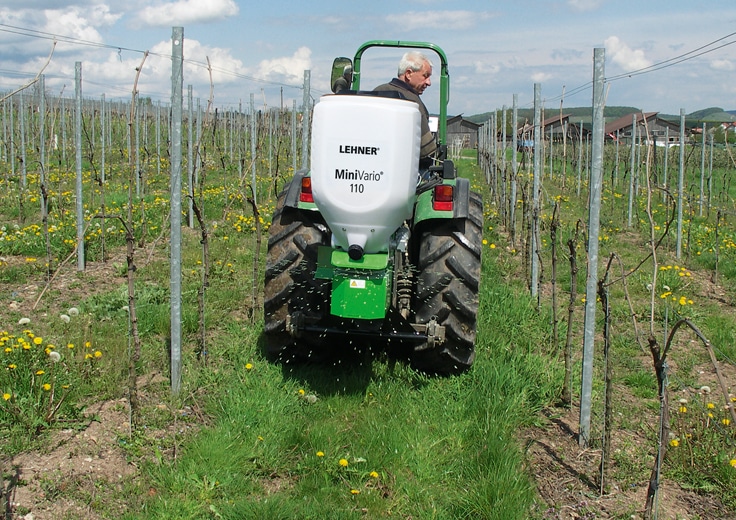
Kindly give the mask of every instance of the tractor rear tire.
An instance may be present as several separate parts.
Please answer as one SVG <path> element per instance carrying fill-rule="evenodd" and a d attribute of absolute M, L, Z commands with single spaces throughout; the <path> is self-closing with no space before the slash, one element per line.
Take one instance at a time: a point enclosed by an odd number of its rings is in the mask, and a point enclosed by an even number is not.
<path fill-rule="evenodd" d="M 416 322 L 426 324 L 434 317 L 440 326 L 445 327 L 445 341 L 434 346 L 422 345 L 411 354 L 412 367 L 423 372 L 441 375 L 452 375 L 462 373 L 471 367 L 475 358 L 475 346 L 481 262 L 483 219 L 483 208 L 481 195 L 473 192 L 470 197 L 469 215 L 466 219 L 450 221 L 432 229 L 428 229 L 421 233 L 418 254 L 418 271 L 414 305 Z"/>
<path fill-rule="evenodd" d="M 329 232 L 326 227 L 311 216 L 310 212 L 284 207 L 285 195 L 284 191 L 279 198 L 270 227 L 264 289 L 264 310 L 265 354 L 270 360 L 285 362 L 307 359 L 321 343 L 320 338 L 300 338 L 297 342 L 287 329 L 287 317 L 298 313 L 305 321 L 318 320 L 324 316 L 329 304 L 329 280 L 314 279 L 319 245 L 329 245 Z"/>

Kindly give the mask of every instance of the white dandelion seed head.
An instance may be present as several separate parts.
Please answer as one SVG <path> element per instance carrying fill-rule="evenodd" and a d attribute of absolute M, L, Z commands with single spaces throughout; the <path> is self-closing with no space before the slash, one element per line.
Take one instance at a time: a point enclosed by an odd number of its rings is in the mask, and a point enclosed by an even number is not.
<path fill-rule="evenodd" d="M 72 307 L 67 310 L 69 316 L 75 316 L 79 315 L 79 309 L 75 307 Z"/>
<path fill-rule="evenodd" d="M 25 317 L 20 319 L 19 318 L 18 325 L 25 325 L 29 324 L 31 320 L 29 318 Z"/>
<path fill-rule="evenodd" d="M 701 393 L 705 394 L 709 394 L 711 393 L 711 389 L 709 386 L 703 385 L 705 386 L 701 386 L 700 391 Z"/>
<path fill-rule="evenodd" d="M 48 356 L 51 361 L 55 363 L 59 362 L 61 359 L 61 355 L 59 352 L 55 351 L 50 351 L 52 352 L 49 352 Z"/>
<path fill-rule="evenodd" d="M 66 314 L 62 314 L 61 313 L 60 318 L 64 323 L 69 323 L 71 320 L 70 316 Z"/>

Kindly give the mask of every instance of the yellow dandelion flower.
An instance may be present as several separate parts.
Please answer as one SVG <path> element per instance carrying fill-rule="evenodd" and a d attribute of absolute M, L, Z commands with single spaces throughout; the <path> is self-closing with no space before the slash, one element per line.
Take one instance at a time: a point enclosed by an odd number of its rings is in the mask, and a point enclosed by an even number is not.
<path fill-rule="evenodd" d="M 249 371 L 252 370 L 253 366 L 251 363 L 246 363 L 245 365 L 245 369 Z"/>
<path fill-rule="evenodd" d="M 3 400 L 7 401 L 11 399 L 12 395 L 9 393 L 4 393 L 3 396 Z"/>
<path fill-rule="evenodd" d="M 490 244 L 490 248 L 493 249 L 497 248 L 496 247 L 495 243 L 491 243 L 493 244 Z"/>
<path fill-rule="evenodd" d="M 67 346 L 68 349 L 74 349 L 75 347 L 76 346 L 72 343 L 68 343 Z"/>
<path fill-rule="evenodd" d="M 485 239 L 483 239 L 482 242 L 483 245 L 487 245 L 488 243 L 489 242 Z"/>
<path fill-rule="evenodd" d="M 349 463 L 347 459 L 343 458 L 341 458 L 338 463 L 342 467 L 347 467 Z"/>
<path fill-rule="evenodd" d="M 685 406 L 680 406 L 679 411 L 681 413 L 687 413 L 687 407 Z"/>
<path fill-rule="evenodd" d="M 87 341 L 84 343 L 84 347 L 87 348 L 91 348 L 92 345 L 90 341 Z"/>
<path fill-rule="evenodd" d="M 351 489 L 351 494 L 356 495 L 360 494 L 360 491 L 356 489 Z"/>
<path fill-rule="evenodd" d="M 93 355 L 88 353 L 86 353 L 84 357 L 85 360 L 90 359 L 94 358 L 93 357 Z"/>
<path fill-rule="evenodd" d="M 102 352 L 98 350 L 94 352 L 94 357 L 99 359 L 100 358 L 103 356 Z"/>
<path fill-rule="evenodd" d="M 36 345 L 41 345 L 43 342 L 43 338 L 39 336 L 33 338 L 33 343 Z"/>
<path fill-rule="evenodd" d="M 708 409 L 713 409 L 715 408 L 715 404 L 710 402 L 706 404 Z"/>
<path fill-rule="evenodd" d="M 736 468 L 736 457 L 735 459 L 731 459 L 729 462 L 729 463 L 732 467 Z"/>
<path fill-rule="evenodd" d="M 44 391 L 50 391 L 51 387 L 51 385 L 47 383 L 45 384 L 43 384 L 42 387 Z"/>
<path fill-rule="evenodd" d="M 299 389 L 298 392 L 299 395 L 301 396 L 305 395 L 305 390 L 303 389 Z"/>
<path fill-rule="evenodd" d="M 680 443 L 679 439 L 672 439 L 669 444 L 673 447 L 678 447 Z"/>
<path fill-rule="evenodd" d="M 726 418 L 725 418 L 721 421 L 723 425 L 728 426 L 730 425 L 731 421 L 730 419 Z"/>
<path fill-rule="evenodd" d="M 379 474 L 375 471 L 371 471 L 369 475 L 372 478 L 377 479 L 379 476 Z"/>
<path fill-rule="evenodd" d="M 320 457 L 324 457 L 324 452 L 320 451 L 317 451 L 316 454 L 316 456 L 322 458 Z"/>
<path fill-rule="evenodd" d="M 9 364 L 7 368 L 11 370 L 13 370 L 17 368 L 17 365 L 15 364 Z"/>
<path fill-rule="evenodd" d="M 42 375 L 46 372 L 43 370 L 37 370 L 36 373 L 36 375 Z"/>

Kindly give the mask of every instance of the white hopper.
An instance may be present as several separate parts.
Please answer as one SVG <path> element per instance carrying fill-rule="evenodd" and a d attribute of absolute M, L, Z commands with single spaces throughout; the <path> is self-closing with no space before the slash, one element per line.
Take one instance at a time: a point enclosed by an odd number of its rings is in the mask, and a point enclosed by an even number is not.
<path fill-rule="evenodd" d="M 421 117 L 416 103 L 406 100 L 364 95 L 325 95 L 314 108 L 312 131 L 311 166 L 312 190 L 314 201 L 333 233 L 333 245 L 347 251 L 350 246 L 359 246 L 366 253 L 387 251 L 390 237 L 403 221 L 412 216 L 417 180 L 421 130 Z"/>

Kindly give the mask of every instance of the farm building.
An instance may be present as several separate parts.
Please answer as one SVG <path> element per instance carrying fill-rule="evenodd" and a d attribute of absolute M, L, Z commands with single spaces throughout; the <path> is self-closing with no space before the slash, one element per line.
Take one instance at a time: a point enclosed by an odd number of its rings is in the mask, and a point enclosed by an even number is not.
<path fill-rule="evenodd" d="M 448 117 L 447 122 L 447 140 L 448 144 L 452 144 L 456 142 L 460 142 L 462 148 L 476 148 L 478 140 L 478 129 L 482 126 L 478 124 L 465 119 L 460 115 L 452 117 Z"/>
<path fill-rule="evenodd" d="M 655 144 L 664 146 L 666 142 L 668 146 L 679 144 L 680 130 L 679 125 L 670 121 L 663 119 L 658 116 L 658 112 L 652 112 L 646 113 L 640 112 L 624 116 L 606 125 L 604 131 L 606 139 L 615 141 L 618 140 L 622 144 L 630 145 L 632 141 L 632 131 L 634 127 L 634 118 L 635 118 L 637 130 L 637 138 L 640 142 L 647 142 L 646 136 L 642 141 L 642 136 L 650 135 Z"/>
<path fill-rule="evenodd" d="M 570 123 L 570 114 L 557 115 L 546 119 L 542 122 L 542 132 L 545 140 L 555 142 L 563 142 L 563 133 L 567 132 L 567 141 L 578 140 L 582 131 L 583 138 L 589 134 L 589 130 L 580 125 L 574 123 Z M 534 125 L 528 123 L 519 128 L 518 135 L 519 140 L 528 141 L 533 141 L 534 137 Z"/>

